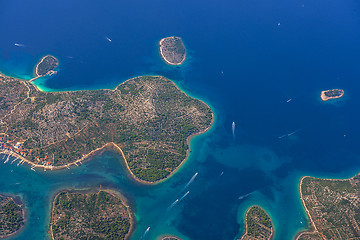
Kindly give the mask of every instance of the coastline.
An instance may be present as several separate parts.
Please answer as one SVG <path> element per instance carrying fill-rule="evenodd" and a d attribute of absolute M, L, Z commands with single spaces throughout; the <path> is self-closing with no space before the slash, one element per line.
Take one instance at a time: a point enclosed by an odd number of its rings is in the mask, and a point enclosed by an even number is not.
<path fill-rule="evenodd" d="M 327 90 L 321 91 L 320 97 L 322 101 L 327 101 L 333 99 L 338 99 L 342 97 L 343 97 L 344 93 L 345 92 L 341 89 L 333 89 L 331 90 Z M 331 91 L 333 90 L 337 90 L 341 91 L 341 94 L 338 96 L 329 97 L 325 95 L 327 94 L 324 93 Z"/>
<path fill-rule="evenodd" d="M 155 185 L 163 182 L 167 180 L 175 174 L 181 168 L 188 158 L 190 154 L 191 150 L 191 146 L 190 142 L 192 138 L 205 133 L 211 129 L 215 121 L 215 116 L 213 111 L 209 105 L 204 102 L 204 101 L 197 98 L 196 99 L 200 101 L 211 109 L 212 119 L 210 125 L 205 129 L 204 130 L 197 133 L 191 134 L 191 135 L 187 137 L 186 142 L 189 147 L 186 152 L 186 155 L 183 161 L 165 178 L 152 182 L 145 181 L 136 177 L 136 175 L 132 173 L 132 172 L 129 167 L 126 159 L 120 147 L 113 143 L 120 151 L 122 155 L 125 162 L 125 164 L 132 177 L 137 181 L 144 184 L 151 185 Z M 180 89 L 173 81 L 169 79 L 169 80 L 178 90 L 182 92 L 187 96 L 194 98 L 194 97 L 189 96 L 186 92 Z M 163 77 L 161 76 L 155 75 L 155 77 Z"/>
<path fill-rule="evenodd" d="M 53 70 L 48 71 L 45 75 L 40 75 L 38 72 L 38 68 L 41 63 L 48 57 L 50 57 L 48 56 L 55 58 L 58 62 L 59 60 L 53 56 L 48 54 L 48 55 L 43 56 L 40 60 L 36 65 L 34 69 L 33 75 L 36 76 L 31 79 L 27 81 L 31 82 L 30 83 L 34 81 L 39 78 L 49 75 L 50 76 L 56 74 L 57 72 Z M 57 63 L 56 67 L 53 69 L 56 69 L 58 67 L 59 63 Z"/>
<path fill-rule="evenodd" d="M 120 198 L 127 210 L 129 214 L 129 218 L 131 223 L 130 225 L 129 232 L 126 234 L 125 239 L 125 240 L 129 240 L 134 232 L 135 231 L 136 223 L 136 219 L 134 213 L 136 211 L 133 211 L 132 207 L 131 207 L 127 198 L 121 194 L 121 192 L 109 188 L 103 189 L 102 190 L 100 185 L 99 191 L 104 191 L 110 194 L 115 195 Z"/>
<path fill-rule="evenodd" d="M 7 153 L 14 157 L 19 158 L 23 165 L 23 161 L 31 166 L 31 170 L 35 171 L 35 168 L 42 168 L 44 171 L 49 170 L 61 170 L 66 168 L 70 169 L 71 166 L 78 166 L 84 162 L 89 161 L 93 157 L 97 155 L 102 153 L 106 148 L 114 149 L 118 151 L 121 155 L 125 163 L 126 168 L 134 180 L 140 183 L 149 185 L 156 184 L 164 181 L 168 179 L 172 176 L 181 168 L 188 158 L 190 154 L 191 150 L 191 146 L 190 142 L 193 137 L 203 134 L 209 130 L 210 130 L 213 125 L 215 120 L 215 116 L 213 111 L 209 105 L 204 101 L 194 97 L 190 96 L 184 91 L 179 88 L 175 83 L 175 82 L 162 76 L 156 75 L 143 75 L 128 79 L 123 82 L 119 84 L 113 89 L 107 89 L 115 92 L 118 87 L 127 82 L 138 78 L 148 76 L 164 78 L 170 82 L 181 92 L 187 96 L 196 99 L 204 104 L 211 109 L 211 116 L 212 118 L 209 126 L 205 129 L 199 132 L 192 134 L 186 138 L 186 144 L 188 145 L 188 149 L 186 151 L 186 156 L 178 166 L 166 177 L 153 182 L 146 181 L 138 178 L 131 170 L 125 157 L 125 155 L 120 147 L 115 144 L 116 143 L 110 142 L 103 146 L 93 150 L 79 159 L 71 163 L 58 166 L 36 164 L 22 156 L 14 152 Z M 20 81 L 25 83 L 29 83 L 36 88 L 37 92 L 38 91 L 44 92 L 30 81 L 25 80 L 17 78 L 14 78 Z M 7 77 L 5 74 L 1 76 Z M 64 93 L 68 92 L 72 91 L 64 91 Z M 41 59 L 44 59 L 47 55 Z M 5 153 L 3 150 L 1 153 Z M 28 96 L 29 96 L 29 91 Z"/>
<path fill-rule="evenodd" d="M 239 240 L 243 240 L 246 236 L 248 232 L 247 229 L 248 231 L 248 226 L 247 217 L 248 213 L 251 209 L 253 207 L 257 207 L 261 209 L 263 211 L 268 215 L 268 214 L 261 206 L 257 205 L 250 205 L 252 206 L 248 207 L 247 211 L 245 213 L 245 219 L 244 217 L 245 223 L 245 231 L 242 236 Z M 271 231 L 271 233 L 269 237 L 269 240 L 273 239 L 274 234 L 275 230 L 274 231 L 274 226 L 273 226 L 272 226 Z M 273 225 L 273 223 L 271 219 L 272 224 Z"/>
<path fill-rule="evenodd" d="M 308 176 L 303 176 L 300 180 L 299 187 L 298 185 L 300 196 L 300 198 L 304 209 L 308 217 L 310 222 L 311 228 L 304 231 L 299 232 L 295 237 L 295 240 L 297 240 L 304 234 L 318 234 L 322 236 L 322 235 L 318 230 L 307 207 L 303 198 L 303 196 L 301 188 L 303 181 L 306 178 L 311 178 L 323 180 L 328 181 L 348 181 L 354 178 L 360 174 L 360 173 L 359 173 L 354 176 L 346 179 L 338 179 L 320 178 Z"/>
<path fill-rule="evenodd" d="M 304 234 L 317 234 L 319 233 L 311 216 L 303 198 L 302 189 L 301 187 L 304 179 L 312 176 L 305 176 L 301 177 L 298 188 L 299 189 L 300 197 L 303 207 L 304 208 L 307 215 L 310 221 L 311 228 L 305 231 L 300 232 L 296 235 L 295 240 L 297 240 Z"/>
<path fill-rule="evenodd" d="M 165 238 L 173 238 L 177 240 L 181 240 L 181 239 L 177 237 L 172 235 L 165 234 L 163 235 L 159 235 L 161 236 L 157 237 L 157 240 L 163 240 Z"/>
<path fill-rule="evenodd" d="M 308 209 L 305 204 L 302 193 L 301 188 L 302 183 L 305 178 L 311 178 L 318 179 L 326 181 L 341 181 L 339 182 L 345 181 L 349 181 L 354 178 L 360 174 L 360 172 L 349 178 L 340 178 L 342 179 L 334 178 L 321 178 L 317 177 L 305 176 L 301 177 L 300 182 L 298 187 L 299 189 L 300 196 L 301 202 L 305 211 L 307 216 L 308 216 L 310 223 L 311 226 L 310 229 L 305 229 L 295 235 L 295 240 L 297 240 L 304 234 L 318 234 L 322 236 L 322 234 L 318 231 L 314 222 L 310 214 Z"/>
<path fill-rule="evenodd" d="M 44 60 L 47 56 L 48 56 L 50 55 L 45 55 L 45 56 L 41 58 L 41 59 L 36 65 L 34 69 L 34 73 L 35 77 L 39 77 L 42 76 L 38 74 L 38 67 Z"/>
<path fill-rule="evenodd" d="M 242 236 L 240 240 L 241 240 L 247 235 L 248 231 L 247 232 L 248 228 L 247 217 L 248 213 L 252 206 L 255 206 L 253 205 L 249 207 L 245 213 L 245 218 L 244 216 L 245 224 L 245 231 Z"/>
<path fill-rule="evenodd" d="M 136 219 L 134 213 L 134 211 L 132 211 L 132 208 L 129 203 L 128 199 L 119 192 L 116 190 L 108 188 L 102 189 L 100 184 L 99 190 L 95 188 L 77 189 L 61 189 L 57 191 L 52 195 L 51 204 L 50 218 L 49 229 L 49 236 L 50 234 L 52 240 L 55 240 L 53 235 L 52 226 L 52 214 L 56 197 L 62 192 L 64 191 L 75 192 L 94 193 L 102 191 L 106 192 L 121 199 L 122 202 L 129 214 L 130 224 L 129 232 L 126 235 L 124 239 L 129 240 L 133 233 L 135 229 L 136 223 Z"/>
<path fill-rule="evenodd" d="M 159 43 L 159 50 L 161 57 L 167 64 L 175 66 L 179 66 L 180 65 L 186 60 L 187 54 L 186 47 L 185 50 L 185 55 L 183 59 L 180 63 L 173 63 L 167 60 L 163 54 L 162 47 L 162 42 L 166 39 L 164 38 L 160 40 Z"/>

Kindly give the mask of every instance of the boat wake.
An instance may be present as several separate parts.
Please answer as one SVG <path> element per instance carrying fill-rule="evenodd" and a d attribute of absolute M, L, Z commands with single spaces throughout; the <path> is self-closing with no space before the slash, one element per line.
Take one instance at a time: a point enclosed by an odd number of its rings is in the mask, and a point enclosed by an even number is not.
<path fill-rule="evenodd" d="M 300 128 L 290 133 L 282 135 L 277 138 L 281 139 L 284 138 L 289 137 L 294 134 L 298 133 L 298 132 L 303 130 L 305 128 Z"/>
<path fill-rule="evenodd" d="M 183 191 L 194 181 L 198 174 L 198 172 L 196 172 L 189 181 L 184 187 L 182 190 Z"/>
<path fill-rule="evenodd" d="M 105 36 L 105 39 L 110 42 L 112 42 L 112 41 L 109 37 Z"/>
<path fill-rule="evenodd" d="M 144 233 L 140 239 L 140 240 L 145 238 L 150 229 L 150 227 L 148 227 L 145 231 Z"/>
<path fill-rule="evenodd" d="M 15 46 L 20 47 L 25 47 L 25 45 L 20 43 L 14 43 Z"/>

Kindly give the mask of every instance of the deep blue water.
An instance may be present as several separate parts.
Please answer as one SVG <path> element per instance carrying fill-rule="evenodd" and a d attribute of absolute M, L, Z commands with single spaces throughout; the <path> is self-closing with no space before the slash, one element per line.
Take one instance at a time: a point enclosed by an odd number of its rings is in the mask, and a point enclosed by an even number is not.
<path fill-rule="evenodd" d="M 188 93 L 209 103 L 216 114 L 216 121 L 211 131 L 191 141 L 192 154 L 181 170 L 168 180 L 155 186 L 146 186 L 136 183 L 129 178 L 115 154 L 106 153 L 76 169 L 56 172 L 32 172 L 27 166 L 19 167 L 0 163 L 0 192 L 21 194 L 25 201 L 28 216 L 25 230 L 11 239 L 47 239 L 50 199 L 59 189 L 104 186 L 117 189 L 129 199 L 137 217 L 137 227 L 132 239 L 140 239 L 147 228 L 152 227 L 143 239 L 155 239 L 162 234 L 174 234 L 185 239 L 208 239 L 217 240 L 234 239 L 243 232 L 243 217 L 247 207 L 258 203 L 270 213 L 275 225 L 275 240 L 292 239 L 299 231 L 308 227 L 307 217 L 302 208 L 297 188 L 300 177 L 304 175 L 339 178 L 351 177 L 360 171 L 359 128 L 360 116 L 357 110 L 360 102 L 357 96 L 360 86 L 360 3 L 356 0 L 280 0 L 176 1 L 170 0 L 94 1 L 46 0 L 24 1 L 18 0 L 0 1 L 0 71 L 9 75 L 31 79 L 35 63 L 45 54 L 54 54 L 60 61 L 59 73 L 48 79 L 40 79 L 35 82 L 42 89 L 52 91 L 111 88 L 131 77 L 148 74 L 164 75 L 172 80 Z M 180 67 L 167 66 L 159 57 L 157 45 L 161 38 L 174 35 L 182 37 L 189 53 L 187 61 Z M 333 104 L 320 102 L 319 91 L 331 88 L 343 88 L 346 94 L 341 101 Z M 188 195 L 169 211 L 168 206 L 188 191 Z M 197 176 L 187 190 L 181 190 L 197 171 Z M 235 141 L 232 136 L 230 124 L 236 122 Z M 291 136 L 278 138 L 295 131 Z M 14 43 L 25 44 L 18 48 Z M 108 42 L 105 37 L 111 38 L 113 42 Z"/>

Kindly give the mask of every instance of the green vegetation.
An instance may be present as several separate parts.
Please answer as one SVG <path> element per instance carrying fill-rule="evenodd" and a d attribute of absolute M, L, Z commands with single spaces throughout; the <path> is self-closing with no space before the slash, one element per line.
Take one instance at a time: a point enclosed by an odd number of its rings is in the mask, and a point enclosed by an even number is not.
<path fill-rule="evenodd" d="M 22 206 L 17 205 L 14 201 L 13 198 L 5 196 L 0 195 L 0 238 L 2 238 L 13 234 L 17 232 L 24 224 L 24 218 L 23 216 L 24 214 Z"/>
<path fill-rule="evenodd" d="M 337 180 L 319 179 L 311 177 L 307 177 L 303 178 L 300 187 L 303 203 L 308 211 L 315 227 L 313 232 L 306 232 L 299 235 L 298 239 L 309 239 L 309 237 L 313 237 L 312 239 L 320 238 L 327 239 L 359 239 L 360 235 L 360 214 L 360 178 L 359 175 L 347 180 Z"/>
<path fill-rule="evenodd" d="M 242 236 L 241 240 L 254 240 L 256 239 L 267 240 L 272 238 L 273 228 L 272 222 L 269 216 L 268 215 L 261 207 L 257 206 L 252 206 L 247 210 L 245 218 L 246 224 L 246 231 L 244 235 Z"/>
<path fill-rule="evenodd" d="M 336 97 L 341 96 L 344 92 L 343 90 L 339 89 L 331 89 L 333 90 L 328 90 L 323 93 L 328 97 Z"/>
<path fill-rule="evenodd" d="M 170 37 L 164 38 L 160 41 L 160 53 L 163 59 L 168 63 L 174 65 L 178 65 L 184 62 L 186 57 L 186 49 L 181 39 L 181 38 L 173 36 L 174 37 Z"/>
<path fill-rule="evenodd" d="M 42 59 L 39 63 L 36 68 L 36 72 L 37 76 L 44 76 L 51 73 L 58 65 L 58 61 L 54 56 L 48 55 L 43 58 Z"/>
<path fill-rule="evenodd" d="M 77 191 L 64 191 L 56 195 L 53 204 L 51 222 L 51 232 L 54 239 L 108 239 L 106 240 L 115 239 L 125 239 L 129 232 L 132 221 L 129 211 L 120 198 L 115 194 L 105 191 L 100 191 L 97 193 L 88 193 Z"/>
<path fill-rule="evenodd" d="M 33 85 L 28 82 L 14 79 L 10 81 L 0 81 L 0 106 L 4 105 L 0 112 L 3 117 L 1 126 L 4 134 L 3 143 L 35 164 L 50 167 L 62 167 L 84 157 L 91 152 L 109 143 L 113 143 L 122 149 L 130 170 L 140 179 L 152 182 L 165 178 L 175 170 L 187 156 L 188 145 L 187 138 L 192 135 L 204 131 L 210 127 L 212 120 L 212 111 L 206 104 L 185 94 L 172 82 L 163 77 L 153 76 L 145 76 L 132 79 L 121 84 L 113 90 L 102 90 L 46 93 L 38 91 Z M 24 143 L 18 150 L 13 147 L 18 142 Z"/>

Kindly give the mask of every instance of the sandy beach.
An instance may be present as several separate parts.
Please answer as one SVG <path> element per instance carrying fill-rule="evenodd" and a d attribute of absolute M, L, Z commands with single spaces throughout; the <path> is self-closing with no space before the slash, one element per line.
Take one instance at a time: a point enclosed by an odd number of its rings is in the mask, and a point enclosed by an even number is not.
<path fill-rule="evenodd" d="M 305 202 L 303 198 L 302 190 L 301 189 L 302 183 L 305 178 L 309 177 L 311 176 L 304 176 L 300 179 L 299 188 L 300 198 L 303 206 L 309 218 L 311 225 L 312 230 L 300 232 L 296 237 L 296 240 L 297 240 L 304 234 L 317 234 L 319 233 L 311 216 L 308 209 L 307 208 Z"/>
<path fill-rule="evenodd" d="M 162 46 L 163 41 L 167 38 L 164 38 L 160 40 L 159 43 L 160 47 L 159 48 L 160 54 L 162 58 L 167 64 L 172 65 L 180 65 L 186 60 L 186 56 L 187 54 L 185 51 L 185 55 L 183 59 L 180 63 L 173 63 L 167 60 L 164 55 L 163 53 Z"/>
<path fill-rule="evenodd" d="M 328 101 L 328 100 L 341 98 L 344 94 L 344 91 L 340 89 L 333 89 L 333 90 L 337 90 L 342 91 L 341 95 L 332 97 L 325 96 L 327 95 L 325 93 L 329 91 L 332 91 L 330 90 L 328 90 L 322 91 L 320 96 L 322 101 Z"/>
<path fill-rule="evenodd" d="M 254 205 L 250 206 L 247 210 L 245 214 L 245 231 L 242 236 L 240 240 L 244 239 L 247 234 L 248 234 L 247 229 L 248 231 L 248 223 L 246 219 L 249 211 L 250 211 L 251 208 L 255 206 L 260 208 L 261 209 L 266 213 L 267 213 L 264 209 L 257 205 Z M 271 236 L 270 234 L 269 239 L 272 239 L 274 235 L 274 225 L 271 229 Z"/>

